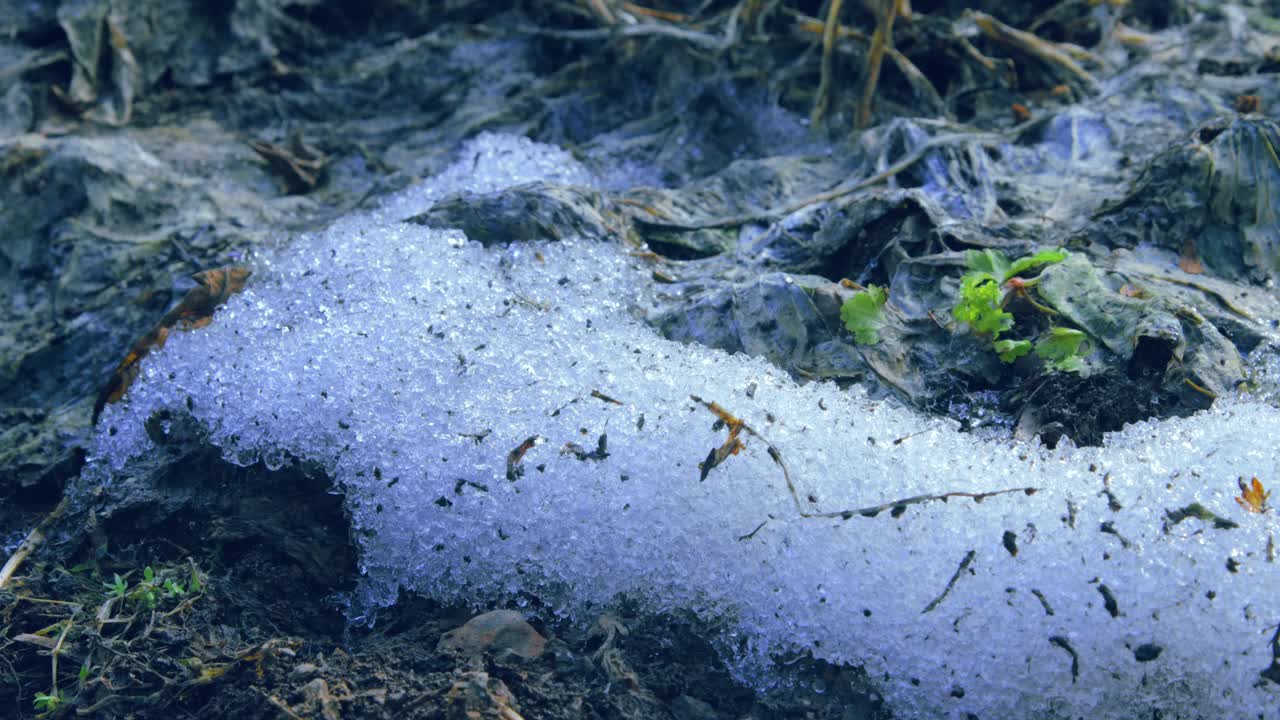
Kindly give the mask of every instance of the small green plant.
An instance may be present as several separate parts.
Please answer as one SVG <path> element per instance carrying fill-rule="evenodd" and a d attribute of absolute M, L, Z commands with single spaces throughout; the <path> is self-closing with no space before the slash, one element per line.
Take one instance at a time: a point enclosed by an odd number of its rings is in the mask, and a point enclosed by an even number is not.
<path fill-rule="evenodd" d="M 864 290 L 857 293 L 845 301 L 841 308 L 841 318 L 848 330 L 854 334 L 855 342 L 860 345 L 873 345 L 879 342 L 878 330 L 884 326 L 883 308 L 887 300 L 887 294 L 885 289 L 871 284 Z"/>
<path fill-rule="evenodd" d="M 178 583 L 171 579 L 166 579 L 163 585 L 163 587 L 166 597 L 179 597 L 186 594 L 186 590 Z"/>
<path fill-rule="evenodd" d="M 971 272 L 962 277 L 959 299 L 953 310 L 953 317 L 959 322 L 968 325 L 974 333 L 990 335 L 994 341 L 1003 332 L 1010 330 L 1013 325 L 1013 315 L 1003 309 L 1004 294 L 994 276 L 984 272 Z"/>
<path fill-rule="evenodd" d="M 114 575 L 113 582 L 107 583 L 103 583 L 104 587 L 108 590 L 108 597 L 114 597 L 125 598 L 128 587 L 128 584 L 118 573 Z"/>
<path fill-rule="evenodd" d="M 127 573 L 123 576 L 115 574 L 112 581 L 103 583 L 109 598 L 117 598 L 147 610 L 155 610 L 164 600 L 174 600 L 201 593 L 203 589 L 197 568 L 193 564 L 187 569 L 180 567 L 163 569 L 158 572 L 150 565 L 143 568 L 141 580 L 131 586 L 126 579 L 131 573 Z M 187 581 L 185 587 L 182 581 L 185 575 Z"/>
<path fill-rule="evenodd" d="M 34 698 L 33 706 L 39 713 L 51 713 L 58 709 L 62 701 L 58 691 L 55 689 L 50 693 L 37 692 Z"/>
<path fill-rule="evenodd" d="M 1000 250 L 986 249 L 981 251 L 972 250 L 965 254 L 969 271 L 962 278 L 957 301 L 952 312 L 956 321 L 968 326 L 973 333 L 990 336 L 993 349 L 1003 362 L 1012 362 L 1028 354 L 1033 348 L 1050 368 L 1061 371 L 1079 371 L 1083 369 L 1082 352 L 1086 338 L 1083 332 L 1068 328 L 1054 328 L 1033 345 L 1028 339 L 1001 339 L 1000 335 L 1013 329 L 1015 319 L 1005 308 L 1011 296 L 1016 294 L 1047 315 L 1057 315 L 1056 311 L 1036 301 L 1028 291 L 1041 281 L 1039 275 L 1029 278 L 1021 277 L 1022 273 L 1060 262 L 1067 257 L 1067 253 L 1061 249 L 1043 251 L 1012 261 Z"/>

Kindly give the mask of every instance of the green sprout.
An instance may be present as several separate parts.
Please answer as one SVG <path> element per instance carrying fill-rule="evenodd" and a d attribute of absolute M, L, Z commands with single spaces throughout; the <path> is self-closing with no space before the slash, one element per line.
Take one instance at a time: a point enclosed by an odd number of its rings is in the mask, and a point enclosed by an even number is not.
<path fill-rule="evenodd" d="M 1031 350 L 1031 342 L 1024 340 L 1011 340 L 1005 339 L 994 341 L 993 346 L 1002 361 L 1008 363 L 1015 361 L 1016 359 L 1025 355 Z"/>
<path fill-rule="evenodd" d="M 1035 348 L 1037 355 L 1046 361 L 1051 368 L 1065 372 L 1080 372 L 1083 368 L 1083 357 L 1087 352 L 1087 336 L 1081 330 L 1059 327 L 1054 327 L 1036 343 Z"/>
<path fill-rule="evenodd" d="M 1002 308 L 1004 297 L 998 281 L 988 273 L 977 272 L 966 274 L 962 279 L 959 299 L 953 310 L 953 316 L 956 320 L 969 326 L 975 333 L 992 335 L 993 340 L 1013 327 L 1013 315 Z"/>
<path fill-rule="evenodd" d="M 873 345 L 879 342 L 878 330 L 884 326 L 883 308 L 887 300 L 887 294 L 884 288 L 871 285 L 864 290 L 857 293 L 845 301 L 841 308 L 841 318 L 848 330 L 854 334 L 855 342 L 860 345 Z"/>
<path fill-rule="evenodd" d="M 990 336 L 993 348 L 1003 362 L 1012 362 L 1030 352 L 1033 346 L 1029 340 L 1000 339 L 1001 334 L 1012 330 L 1015 318 L 1005 307 L 1011 295 L 1016 294 L 1024 298 L 1033 306 L 1049 315 L 1057 315 L 1056 311 L 1036 301 L 1028 290 L 1039 283 L 1039 276 L 1024 278 L 1020 274 L 1065 260 L 1067 252 L 1059 249 L 1046 250 L 1012 261 L 1002 251 L 991 249 L 968 251 L 965 257 L 969 272 L 962 276 L 957 301 L 951 312 L 955 320 L 969 327 L 973 333 Z M 1066 337 L 1051 336 L 1048 340 L 1053 348 L 1036 352 L 1056 369 L 1080 369 L 1079 358 L 1074 361 L 1067 359 L 1077 355 L 1079 343 L 1071 346 L 1071 352 L 1065 352 Z"/>
<path fill-rule="evenodd" d="M 108 590 L 108 597 L 115 597 L 124 598 L 128 589 L 128 584 L 118 573 L 114 575 L 114 581 L 110 583 L 103 583 L 104 587 Z"/>
<path fill-rule="evenodd" d="M 61 698 L 57 690 L 55 689 L 50 693 L 37 692 L 34 698 L 33 706 L 39 713 L 51 713 L 57 709 L 61 703 Z"/>

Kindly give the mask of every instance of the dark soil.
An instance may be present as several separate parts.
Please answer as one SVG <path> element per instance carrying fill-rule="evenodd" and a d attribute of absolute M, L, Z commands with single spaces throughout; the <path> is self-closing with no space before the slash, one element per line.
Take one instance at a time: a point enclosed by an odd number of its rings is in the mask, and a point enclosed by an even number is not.
<path fill-rule="evenodd" d="M 859 672 L 800 659 L 795 677 L 808 678 L 782 691 L 759 697 L 729 676 L 709 642 L 706 625 L 686 616 L 641 614 L 622 608 L 586 629 L 570 623 L 536 626 L 547 642 L 541 655 L 532 660 L 495 650 L 469 655 L 437 647 L 443 634 L 465 623 L 479 611 L 408 596 L 380 615 L 372 629 L 348 627 L 338 601 L 357 571 L 338 496 L 327 493 L 325 482 L 300 472 L 234 468 L 206 455 L 178 464 L 159 484 L 164 496 L 118 508 L 110 520 L 88 531 L 88 541 L 58 545 L 55 531 L 50 549 L 28 564 L 19 580 L 0 592 L 0 706 L 14 718 L 35 717 L 37 693 L 52 694 L 56 654 L 56 687 L 61 701 L 45 718 L 85 714 L 106 718 L 254 718 L 311 717 L 358 719 L 427 718 L 677 718 L 887 718 L 867 696 Z M 152 601 L 143 596 L 149 567 L 157 590 Z M 116 575 L 125 583 L 124 598 L 112 599 Z M 166 579 L 183 586 L 181 594 L 163 589 Z"/>

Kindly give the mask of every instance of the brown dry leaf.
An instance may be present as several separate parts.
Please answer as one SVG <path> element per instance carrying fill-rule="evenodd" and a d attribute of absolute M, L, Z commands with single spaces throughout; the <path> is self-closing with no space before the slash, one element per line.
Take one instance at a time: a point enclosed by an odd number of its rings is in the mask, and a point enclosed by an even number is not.
<path fill-rule="evenodd" d="M 1247 485 L 1243 478 L 1238 478 L 1238 485 L 1242 492 L 1241 496 L 1236 497 L 1237 503 L 1248 512 L 1255 513 L 1263 513 L 1267 511 L 1267 502 L 1271 493 L 1265 490 L 1258 478 L 1253 477 Z"/>
<path fill-rule="evenodd" d="M 1235 105 L 1235 109 L 1242 114 L 1258 113 L 1261 112 L 1261 100 L 1258 95 L 1242 94 L 1237 97 Z"/>
<path fill-rule="evenodd" d="M 295 131 L 284 146 L 266 142 L 252 141 L 247 144 L 266 161 L 274 173 L 280 178 L 282 187 L 286 194 L 302 194 L 314 189 L 322 182 L 324 173 L 329 161 L 328 157 L 304 141 L 300 132 Z"/>
<path fill-rule="evenodd" d="M 1178 263 L 1178 267 L 1190 274 L 1199 274 L 1203 273 L 1204 269 L 1202 262 L 1200 261 L 1194 240 L 1188 239 L 1183 245 L 1181 254 Z"/>
<path fill-rule="evenodd" d="M 727 411 L 716 402 L 703 403 L 729 430 L 728 436 L 722 445 L 711 450 L 705 460 L 699 464 L 700 474 L 700 481 L 705 481 L 710 471 L 730 456 L 736 455 L 745 447 L 741 441 L 740 434 L 744 427 L 744 422 Z"/>
<path fill-rule="evenodd" d="M 120 400 L 139 373 L 140 362 L 152 351 L 163 347 L 171 330 L 176 326 L 182 330 L 197 329 L 211 323 L 213 311 L 229 298 L 242 290 L 252 271 L 247 268 L 235 266 L 224 267 L 200 272 L 191 276 L 199 284 L 190 290 L 176 306 L 165 314 L 153 329 L 136 341 L 118 366 L 96 400 L 92 418 L 95 424 L 105 405 Z"/>
<path fill-rule="evenodd" d="M 506 476 L 508 480 L 514 482 L 524 475 L 524 468 L 521 463 L 525 454 L 531 449 L 542 443 L 545 440 L 541 436 L 533 435 L 524 440 L 520 445 L 515 448 L 508 454 L 506 462 L 507 468 Z"/>

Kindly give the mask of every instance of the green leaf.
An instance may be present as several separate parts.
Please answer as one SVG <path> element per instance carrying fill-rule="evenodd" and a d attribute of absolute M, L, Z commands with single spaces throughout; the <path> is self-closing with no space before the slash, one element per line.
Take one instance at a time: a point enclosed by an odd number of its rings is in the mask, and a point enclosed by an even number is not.
<path fill-rule="evenodd" d="M 1006 340 L 994 341 L 993 346 L 1002 361 L 1010 363 L 1030 352 L 1032 345 L 1028 340 Z"/>
<path fill-rule="evenodd" d="M 58 693 L 55 689 L 54 692 L 47 694 L 38 691 L 34 697 L 33 706 L 36 710 L 47 713 L 51 712 L 57 709 L 61 701 Z"/>
<path fill-rule="evenodd" d="M 1066 372 L 1078 372 L 1084 368 L 1082 356 L 1087 353 L 1086 343 L 1087 335 L 1082 331 L 1070 328 L 1054 327 L 1037 342 L 1035 347 L 1037 355 L 1046 361 L 1051 368 Z"/>
<path fill-rule="evenodd" d="M 1057 263 L 1065 259 L 1069 253 L 1060 249 L 1044 250 L 1029 256 L 1023 257 L 1011 262 L 1002 251 L 991 249 L 971 250 L 966 252 L 966 264 L 972 273 L 985 273 L 991 275 L 1000 284 L 1025 271 L 1045 265 Z"/>
<path fill-rule="evenodd" d="M 1003 277 L 1002 282 L 1030 269 L 1060 262 L 1066 258 L 1069 253 L 1060 249 L 1039 251 L 1033 255 L 1020 258 L 1012 263 Z"/>
<path fill-rule="evenodd" d="M 854 295 L 844 302 L 841 308 L 841 318 L 848 330 L 854 334 L 855 342 L 860 345 L 873 345 L 879 342 L 878 330 L 884 325 L 883 308 L 888 298 L 884 288 L 872 285 L 865 290 Z"/>
<path fill-rule="evenodd" d="M 114 574 L 114 581 L 110 583 L 103 582 L 103 585 L 108 591 L 109 596 L 124 597 L 128 587 L 128 583 L 122 579 L 119 574 Z"/>
<path fill-rule="evenodd" d="M 153 569 L 150 565 L 144 568 L 144 581 L 148 583 L 152 583 L 155 577 Z"/>
<path fill-rule="evenodd" d="M 999 250 L 985 249 L 983 250 L 970 250 L 966 252 L 966 264 L 972 272 L 990 274 L 1000 283 L 1007 279 L 1009 270 L 1011 266 L 1010 262 L 1005 254 Z"/>
<path fill-rule="evenodd" d="M 989 334 L 994 338 L 1013 326 L 1013 316 L 1000 307 L 1003 295 L 996 278 L 985 272 L 969 273 L 963 277 L 958 301 L 953 310 L 953 316 L 957 321 L 968 325 L 973 332 L 981 334 Z"/>

